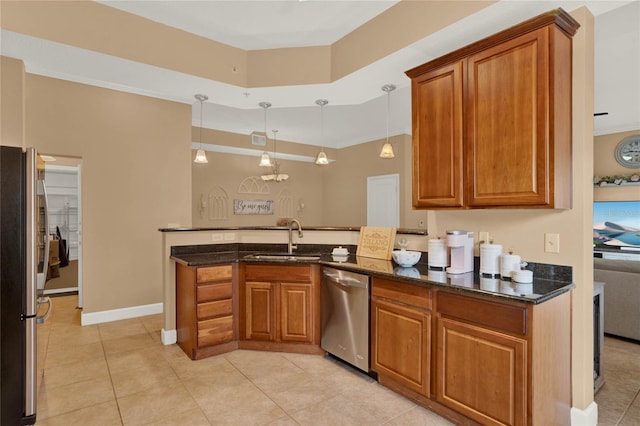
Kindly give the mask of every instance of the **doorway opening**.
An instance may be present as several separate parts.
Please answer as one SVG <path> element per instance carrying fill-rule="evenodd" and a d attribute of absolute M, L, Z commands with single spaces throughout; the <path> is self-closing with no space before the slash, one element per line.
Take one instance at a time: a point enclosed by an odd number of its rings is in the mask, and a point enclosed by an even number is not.
<path fill-rule="evenodd" d="M 55 248 L 50 255 L 50 263 L 56 267 L 50 268 L 49 277 L 44 290 L 45 295 L 57 295 L 78 292 L 78 307 L 82 308 L 82 225 L 81 202 L 81 159 L 68 157 L 54 156 L 56 162 L 46 162 L 45 169 L 45 184 L 47 189 L 49 226 L 48 232 Z M 51 258 L 56 255 L 57 260 Z"/>

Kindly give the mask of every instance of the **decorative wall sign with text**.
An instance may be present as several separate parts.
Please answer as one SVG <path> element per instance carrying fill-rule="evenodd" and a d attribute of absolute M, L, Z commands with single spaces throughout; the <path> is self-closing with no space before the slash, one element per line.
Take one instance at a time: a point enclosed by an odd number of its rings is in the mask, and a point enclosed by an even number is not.
<path fill-rule="evenodd" d="M 234 199 L 234 214 L 239 215 L 273 215 L 273 200 L 244 200 Z"/>

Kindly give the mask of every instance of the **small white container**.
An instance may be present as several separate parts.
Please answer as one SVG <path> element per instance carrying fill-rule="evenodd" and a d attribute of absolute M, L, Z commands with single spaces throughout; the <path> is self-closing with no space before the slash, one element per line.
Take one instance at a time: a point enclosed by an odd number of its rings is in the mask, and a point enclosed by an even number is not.
<path fill-rule="evenodd" d="M 488 244 L 484 243 L 480 245 L 480 274 L 488 274 L 493 276 L 497 276 L 500 272 L 500 257 L 502 254 L 502 245 L 498 244 Z"/>
<path fill-rule="evenodd" d="M 525 284 L 534 282 L 533 281 L 533 272 L 529 270 L 518 270 L 513 272 L 512 276 L 512 280 L 516 282 L 517 283 L 521 283 Z"/>
<path fill-rule="evenodd" d="M 500 262 L 501 268 L 500 273 L 502 277 L 512 279 L 512 273 L 520 269 L 521 267 L 521 258 L 519 255 L 509 254 L 502 254 Z"/>
<path fill-rule="evenodd" d="M 430 239 L 428 242 L 428 267 L 444 268 L 448 266 L 448 255 L 446 243 L 446 240 L 438 239 Z"/>
<path fill-rule="evenodd" d="M 348 256 L 349 254 L 349 252 L 347 248 L 342 248 L 344 247 L 340 246 L 333 249 L 332 254 L 334 256 Z"/>

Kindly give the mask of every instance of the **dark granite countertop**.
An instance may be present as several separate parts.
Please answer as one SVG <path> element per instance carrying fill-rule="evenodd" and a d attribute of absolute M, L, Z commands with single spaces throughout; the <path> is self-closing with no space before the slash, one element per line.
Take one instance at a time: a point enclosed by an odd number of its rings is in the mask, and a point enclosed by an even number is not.
<path fill-rule="evenodd" d="M 420 261 L 412 267 L 404 268 L 391 261 L 355 256 L 356 246 L 349 245 L 345 246 L 351 254 L 346 257 L 336 257 L 331 255 L 331 250 L 336 246 L 318 244 L 298 245 L 297 255 L 314 255 L 320 258 L 316 261 L 299 261 L 286 259 L 270 260 L 245 258 L 258 253 L 286 253 L 287 244 L 257 244 L 234 243 L 230 244 L 195 245 L 191 246 L 174 246 L 171 250 L 171 259 L 182 264 L 195 267 L 242 261 L 249 263 L 280 263 L 287 264 L 314 263 L 384 278 L 391 278 L 418 285 L 439 286 L 458 291 L 484 295 L 509 300 L 538 304 L 564 293 L 575 287 L 572 281 L 572 267 L 530 263 L 526 268 L 534 271 L 534 280 L 532 284 L 521 284 L 496 278 L 483 278 L 476 272 L 454 275 L 441 271 L 433 271 L 428 268 L 428 253 L 423 253 Z M 476 258 L 475 272 L 479 270 L 479 259 Z"/>
<path fill-rule="evenodd" d="M 284 226 L 241 226 L 237 227 L 206 227 L 184 228 L 180 227 L 176 228 L 159 228 L 159 232 L 182 232 L 205 231 L 223 231 L 246 230 L 288 230 L 288 227 Z M 329 226 L 310 226 L 304 225 L 303 228 L 306 231 L 360 231 L 360 226 L 347 227 Z M 419 235 L 428 235 L 426 229 L 397 228 L 396 234 Z"/>

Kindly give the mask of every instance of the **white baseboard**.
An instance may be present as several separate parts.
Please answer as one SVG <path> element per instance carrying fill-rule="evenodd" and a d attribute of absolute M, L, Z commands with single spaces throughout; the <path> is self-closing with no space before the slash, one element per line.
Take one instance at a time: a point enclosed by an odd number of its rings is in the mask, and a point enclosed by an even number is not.
<path fill-rule="evenodd" d="M 46 295 L 56 294 L 63 293 L 77 292 L 78 291 L 78 287 L 77 286 L 75 287 L 62 288 L 54 289 L 44 290 L 43 294 Z"/>
<path fill-rule="evenodd" d="M 177 331 L 175 330 L 165 330 L 164 327 L 161 331 L 161 340 L 164 345 L 169 345 L 173 344 L 177 342 Z"/>
<path fill-rule="evenodd" d="M 573 407 L 571 409 L 571 426 L 596 426 L 598 419 L 598 410 L 597 405 L 594 400 L 587 408 L 583 410 Z"/>
<path fill-rule="evenodd" d="M 111 310 L 88 313 L 81 313 L 81 326 L 90 325 L 108 322 L 125 319 L 140 317 L 155 314 L 163 313 L 163 303 L 152 304 L 130 307 Z"/>

